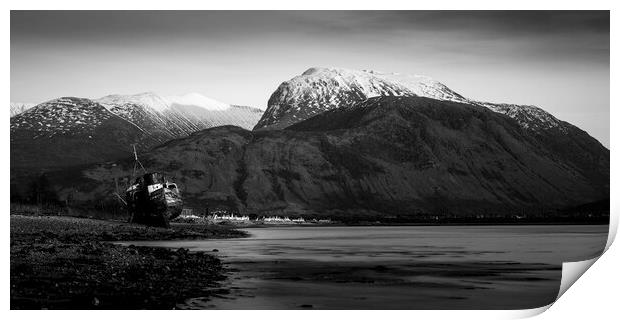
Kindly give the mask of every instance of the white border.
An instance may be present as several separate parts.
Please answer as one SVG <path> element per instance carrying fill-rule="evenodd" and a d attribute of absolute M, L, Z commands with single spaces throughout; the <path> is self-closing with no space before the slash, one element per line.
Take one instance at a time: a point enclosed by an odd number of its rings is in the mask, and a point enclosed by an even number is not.
<path fill-rule="evenodd" d="M 145 1 L 109 0 L 97 2 L 57 0 L 51 1 L 2 1 L 3 10 L 2 19 L 4 47 L 2 52 L 5 63 L 2 64 L 4 79 L 1 93 L 6 104 L 10 99 L 10 9 L 29 10 L 84 10 L 107 9 L 141 10 L 228 9 L 290 9 L 369 10 L 392 9 L 433 10 L 441 9 L 462 10 L 514 9 L 549 10 L 567 9 L 576 10 L 611 10 L 611 70 L 611 88 L 618 88 L 616 54 L 618 30 L 617 17 L 618 1 L 557 1 L 525 0 L 508 2 L 471 0 L 465 1 L 450 0 L 417 2 L 384 0 L 378 1 L 352 1 L 314 0 L 301 3 L 288 0 L 234 1 L 211 3 L 207 1 Z M 595 319 L 611 319 L 617 317 L 617 287 L 619 283 L 617 273 L 620 268 L 620 259 L 617 246 L 612 248 L 579 281 L 558 300 L 549 311 L 544 313 L 541 318 L 554 319 L 595 316 Z M 200 311 L 196 312 L 184 311 L 180 315 L 185 318 L 199 318 L 210 317 L 232 319 L 264 318 L 275 319 L 315 320 L 316 317 L 370 319 L 385 317 L 392 319 L 432 318 L 437 319 L 485 319 L 518 318 L 536 315 L 548 308 L 544 307 L 540 309 L 516 311 Z M 109 320 L 109 317 L 146 317 L 160 319 L 179 315 L 178 310 L 174 315 L 166 311 L 109 311 L 101 312 L 83 311 L 61 312 L 21 311 L 9 311 L 9 234 L 9 192 L 3 192 L 2 197 L 5 215 L 4 231 L 5 239 L 1 250 L 6 261 L 2 265 L 3 276 L 2 295 L 2 310 L 15 319 L 42 317 L 49 319 L 84 318 Z M 612 228 L 608 248 L 617 228 L 617 215 L 618 201 L 612 196 Z M 0 181 L 9 181 L 9 164 L 8 151 L 2 161 L 4 169 Z M 9 129 L 7 124 L 2 130 L 2 150 L 9 150 Z M 612 192 L 615 196 L 618 175 L 612 164 L 611 175 Z M 611 149 L 613 150 L 620 131 L 611 125 Z M 617 94 L 611 90 L 611 106 L 618 106 Z M 618 112 L 611 108 L 611 119 L 618 123 Z M 618 163 L 617 154 L 612 152 L 611 163 Z M 7 123 L 9 114 L 7 109 L 3 115 Z"/>

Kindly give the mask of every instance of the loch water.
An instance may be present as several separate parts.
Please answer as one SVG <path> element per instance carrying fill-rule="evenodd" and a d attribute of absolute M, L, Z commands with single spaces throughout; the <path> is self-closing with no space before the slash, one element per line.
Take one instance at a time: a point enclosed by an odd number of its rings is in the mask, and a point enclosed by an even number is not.
<path fill-rule="evenodd" d="M 244 229 L 251 235 L 247 238 L 216 240 L 131 242 L 136 245 L 155 246 L 205 251 L 218 256 L 227 268 L 228 279 L 208 297 L 195 297 L 187 300 L 178 308 L 201 309 L 520 309 L 541 307 L 553 302 L 557 296 L 561 279 L 562 263 L 590 259 L 602 253 L 607 240 L 608 225 L 511 225 L 507 226 L 382 226 L 360 227 L 339 226 L 321 227 L 298 226 L 255 228 Z"/>

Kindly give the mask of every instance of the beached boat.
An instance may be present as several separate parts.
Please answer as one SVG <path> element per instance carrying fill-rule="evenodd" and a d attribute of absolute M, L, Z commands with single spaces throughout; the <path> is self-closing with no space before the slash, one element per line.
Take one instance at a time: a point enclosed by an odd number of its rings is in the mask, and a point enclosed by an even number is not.
<path fill-rule="evenodd" d="M 182 210 L 183 203 L 178 186 L 174 183 L 167 180 L 163 174 L 156 172 L 144 174 L 136 179 L 134 184 L 129 187 L 126 192 L 127 207 L 131 215 L 130 222 L 162 227 L 169 227 L 169 221 L 179 216 Z"/>
<path fill-rule="evenodd" d="M 179 188 L 176 183 L 169 180 L 163 173 L 157 172 L 147 172 L 143 165 L 139 161 L 134 144 L 134 154 L 135 158 L 134 171 L 132 178 L 136 176 L 136 170 L 139 164 L 144 173 L 136 178 L 133 183 L 126 189 L 124 199 L 117 193 L 118 196 L 126 206 L 130 214 L 130 222 L 160 227 L 164 227 L 169 228 L 169 221 L 179 216 L 183 209 L 183 202 Z"/>

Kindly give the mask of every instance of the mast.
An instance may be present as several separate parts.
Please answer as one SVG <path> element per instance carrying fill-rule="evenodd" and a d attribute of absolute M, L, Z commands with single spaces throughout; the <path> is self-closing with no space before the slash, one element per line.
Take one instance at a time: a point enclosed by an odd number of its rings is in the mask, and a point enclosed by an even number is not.
<path fill-rule="evenodd" d="M 144 167 L 140 161 L 139 161 L 136 149 L 136 143 L 132 144 L 134 156 L 135 161 L 134 163 L 134 167 L 132 175 L 132 180 L 135 175 L 136 169 L 138 164 L 139 164 L 145 174 L 147 173 L 146 169 Z"/>
<path fill-rule="evenodd" d="M 134 154 L 135 158 L 135 161 L 138 161 L 138 158 L 136 149 L 135 145 L 136 147 L 136 144 L 132 144 Z"/>

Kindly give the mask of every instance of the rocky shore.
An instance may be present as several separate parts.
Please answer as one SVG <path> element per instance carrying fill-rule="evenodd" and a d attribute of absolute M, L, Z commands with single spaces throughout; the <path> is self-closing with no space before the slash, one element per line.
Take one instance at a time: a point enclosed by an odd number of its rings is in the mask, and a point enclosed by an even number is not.
<path fill-rule="evenodd" d="M 189 297 L 206 296 L 221 293 L 218 282 L 225 279 L 222 263 L 213 256 L 199 252 L 193 253 L 185 249 L 171 250 L 167 249 L 116 245 L 110 241 L 226 238 L 246 236 L 244 232 L 227 227 L 207 225 L 173 224 L 170 229 L 153 228 L 117 222 L 66 217 L 11 215 L 10 261 L 11 309 L 171 309 Z"/>

